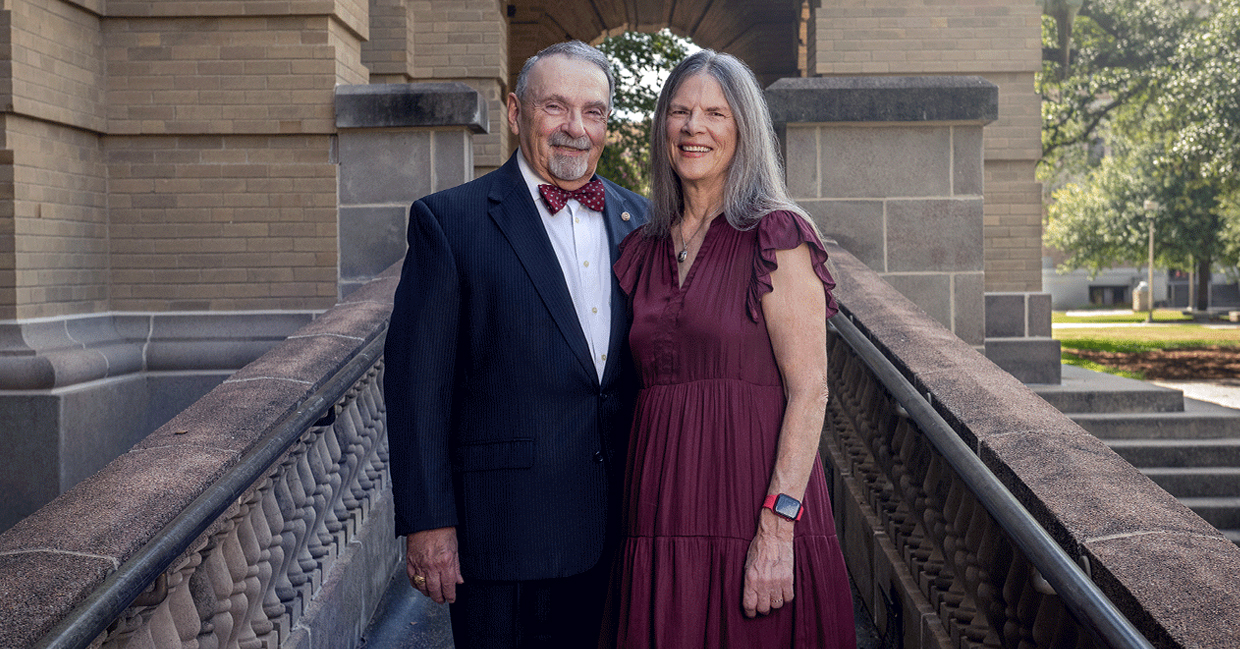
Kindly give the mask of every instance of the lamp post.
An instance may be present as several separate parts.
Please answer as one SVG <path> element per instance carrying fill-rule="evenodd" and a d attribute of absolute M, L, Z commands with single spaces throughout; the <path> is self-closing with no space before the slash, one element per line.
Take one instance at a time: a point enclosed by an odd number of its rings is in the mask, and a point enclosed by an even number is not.
<path fill-rule="evenodd" d="M 1154 288 L 1153 277 L 1154 255 L 1154 233 L 1155 227 L 1154 216 L 1159 206 L 1157 202 L 1153 200 L 1148 199 L 1144 201 L 1144 208 L 1149 227 L 1148 262 L 1148 279 L 1147 283 L 1148 299 L 1147 307 L 1148 309 L 1146 323 L 1153 323 L 1153 292 Z"/>

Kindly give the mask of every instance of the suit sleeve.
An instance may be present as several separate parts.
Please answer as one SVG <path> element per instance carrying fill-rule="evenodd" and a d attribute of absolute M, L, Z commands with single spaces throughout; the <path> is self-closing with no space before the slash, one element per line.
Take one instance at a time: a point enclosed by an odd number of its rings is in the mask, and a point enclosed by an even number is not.
<path fill-rule="evenodd" d="M 450 467 L 449 446 L 460 303 L 459 280 L 454 259 L 438 219 L 421 200 L 411 207 L 408 231 L 408 247 L 395 297 L 385 349 L 384 385 L 397 535 L 458 525 Z"/>

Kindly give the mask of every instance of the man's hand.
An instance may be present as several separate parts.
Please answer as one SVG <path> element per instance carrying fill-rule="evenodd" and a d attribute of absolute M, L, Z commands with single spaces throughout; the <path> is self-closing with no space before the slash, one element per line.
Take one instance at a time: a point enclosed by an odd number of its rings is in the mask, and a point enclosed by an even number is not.
<path fill-rule="evenodd" d="M 456 598 L 456 585 L 463 583 L 460 568 L 457 539 L 454 526 L 422 531 L 407 535 L 406 540 L 406 568 L 412 587 L 428 596 L 437 603 L 454 602 Z"/>

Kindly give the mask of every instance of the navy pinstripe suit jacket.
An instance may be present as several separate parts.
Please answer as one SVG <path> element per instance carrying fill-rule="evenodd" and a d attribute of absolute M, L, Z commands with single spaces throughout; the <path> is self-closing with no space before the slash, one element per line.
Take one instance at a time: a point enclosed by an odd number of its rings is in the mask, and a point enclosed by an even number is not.
<path fill-rule="evenodd" d="M 625 451 L 637 382 L 627 344 L 627 301 L 612 277 L 611 337 L 605 373 L 600 384 L 558 262 L 519 169 L 516 154 L 498 170 L 466 184 L 422 198 L 411 207 L 407 250 L 386 342 L 384 382 L 397 534 L 456 525 L 464 578 L 524 580 L 569 576 L 593 567 L 617 531 Z M 606 180 L 605 216 L 614 264 L 617 244 L 644 220 L 647 200 Z"/>

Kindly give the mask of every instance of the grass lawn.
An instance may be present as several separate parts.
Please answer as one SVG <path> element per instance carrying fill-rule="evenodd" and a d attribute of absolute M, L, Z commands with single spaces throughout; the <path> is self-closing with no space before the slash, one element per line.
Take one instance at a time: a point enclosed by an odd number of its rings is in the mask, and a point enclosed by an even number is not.
<path fill-rule="evenodd" d="M 1073 354 L 1077 350 L 1085 350 L 1111 352 L 1145 352 L 1170 349 L 1187 349 L 1217 346 L 1240 346 L 1240 326 L 1211 326 L 1194 322 L 1179 311 L 1155 310 L 1153 324 L 1145 324 L 1146 313 L 1101 313 L 1097 315 L 1085 315 L 1075 311 L 1071 316 L 1061 312 L 1054 312 L 1052 324 L 1070 324 L 1074 326 L 1054 328 L 1052 336 L 1061 342 L 1063 362 L 1096 371 L 1102 371 L 1142 380 L 1142 375 L 1107 367 Z"/>
<path fill-rule="evenodd" d="M 1061 341 L 1061 347 L 1066 348 L 1108 351 L 1138 352 L 1162 349 L 1173 349 L 1203 347 L 1220 345 L 1233 346 L 1240 345 L 1240 327 L 1222 329 L 1208 328 L 1198 324 L 1176 324 L 1126 327 L 1085 327 L 1054 330 L 1053 337 Z"/>

